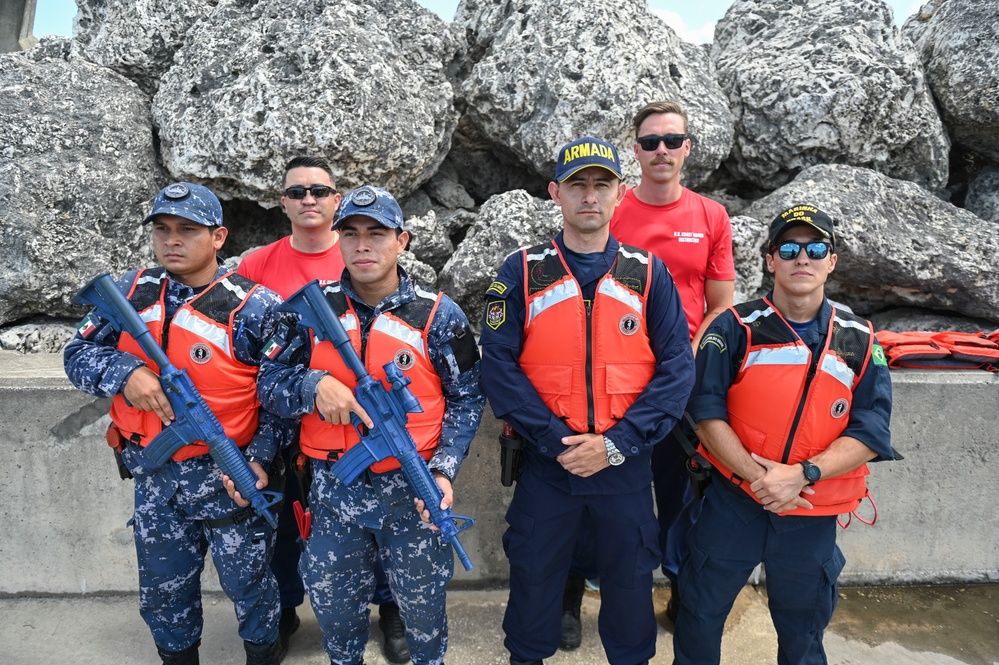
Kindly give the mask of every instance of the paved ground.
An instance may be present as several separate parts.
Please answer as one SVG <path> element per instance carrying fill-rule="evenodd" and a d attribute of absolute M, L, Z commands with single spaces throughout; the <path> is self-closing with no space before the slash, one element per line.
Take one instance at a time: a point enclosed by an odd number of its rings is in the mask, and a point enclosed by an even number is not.
<path fill-rule="evenodd" d="M 843 589 L 839 610 L 825 639 L 830 665 L 999 665 L 999 586 L 970 586 L 914 589 Z M 71 665 L 154 665 L 159 662 L 147 631 L 138 614 L 135 595 L 44 598 L 0 597 L 0 665 L 37 665 L 55 663 Z M 505 590 L 458 590 L 448 593 L 452 635 L 448 658 L 449 665 L 507 665 L 500 625 L 507 595 Z M 776 662 L 776 642 L 763 591 L 747 585 L 729 618 L 723 649 L 722 665 L 750 665 Z M 206 596 L 206 624 L 200 661 L 206 665 L 240 665 L 245 661 L 241 643 L 235 631 L 231 606 L 223 595 Z M 606 662 L 596 636 L 596 616 L 599 606 L 598 595 L 588 591 L 583 605 L 584 645 L 577 651 L 557 654 L 546 662 L 550 665 L 598 665 Z M 294 637 L 285 665 L 326 665 L 319 628 L 306 603 L 302 613 L 302 626 Z M 671 629 L 662 612 L 670 592 L 656 588 L 660 625 L 655 665 L 667 665 L 672 662 Z M 377 625 L 373 619 L 372 638 L 365 658 L 368 665 L 384 665 Z"/>

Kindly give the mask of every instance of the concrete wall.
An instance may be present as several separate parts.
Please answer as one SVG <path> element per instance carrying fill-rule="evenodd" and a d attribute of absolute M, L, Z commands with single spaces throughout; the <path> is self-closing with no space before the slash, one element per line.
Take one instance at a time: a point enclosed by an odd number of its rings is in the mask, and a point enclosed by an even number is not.
<path fill-rule="evenodd" d="M 0 519 L 5 530 L 0 541 L 0 594 L 134 591 L 137 586 L 131 531 L 125 526 L 131 512 L 131 481 L 120 481 L 103 437 L 107 422 L 108 401 L 93 399 L 73 389 L 63 375 L 60 356 L 24 356 L 0 351 Z M 849 562 L 843 578 L 846 583 L 922 583 L 999 581 L 999 463 L 997 417 L 999 410 L 999 377 L 982 372 L 905 372 L 893 374 L 895 394 L 893 429 L 895 447 L 907 457 L 904 461 L 874 465 L 870 483 L 880 515 L 876 527 L 855 523 L 840 534 L 840 542 Z M 498 428 L 489 410 L 456 485 L 456 512 L 473 516 L 477 523 L 460 537 L 476 568 L 468 573 L 456 565 L 456 582 L 479 585 L 502 583 L 509 574 L 501 544 L 505 511 L 513 491 L 500 485 L 497 443 Z M 217 588 L 211 569 L 205 574 L 206 588 Z"/>

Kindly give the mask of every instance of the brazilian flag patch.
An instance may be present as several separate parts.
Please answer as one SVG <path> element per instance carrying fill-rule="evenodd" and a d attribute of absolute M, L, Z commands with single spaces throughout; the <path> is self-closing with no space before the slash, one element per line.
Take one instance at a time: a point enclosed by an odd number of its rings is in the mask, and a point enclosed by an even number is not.
<path fill-rule="evenodd" d="M 884 351 L 880 344 L 876 342 L 873 347 L 872 354 L 873 360 L 875 365 L 887 366 L 887 362 Z"/>

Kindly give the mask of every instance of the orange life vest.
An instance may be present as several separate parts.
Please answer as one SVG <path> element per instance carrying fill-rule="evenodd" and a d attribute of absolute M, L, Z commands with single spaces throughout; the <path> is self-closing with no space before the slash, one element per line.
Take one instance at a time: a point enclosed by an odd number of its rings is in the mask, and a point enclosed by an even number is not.
<path fill-rule="evenodd" d="M 603 433 L 619 421 L 653 376 L 656 360 L 648 335 L 645 315 L 652 267 L 648 252 L 624 244 L 620 247 L 611 270 L 599 280 L 593 302 L 584 301 L 581 287 L 573 276 L 555 243 L 550 242 L 523 251 L 525 295 L 524 342 L 519 360 L 522 369 L 550 410 L 565 421 L 576 432 Z"/>
<path fill-rule="evenodd" d="M 816 360 L 811 351 L 766 298 L 737 305 L 732 308 L 747 335 L 746 353 L 727 397 L 729 423 L 748 451 L 785 464 L 795 464 L 825 450 L 846 429 L 854 392 L 870 362 L 874 337 L 871 324 L 860 317 L 833 309 L 824 349 Z M 806 497 L 814 509 L 799 508 L 786 514 L 817 516 L 838 515 L 854 511 L 867 494 L 866 479 L 869 471 L 866 464 L 844 475 L 818 481 L 812 488 L 815 493 Z M 726 477 L 758 501 L 748 482 L 732 473 L 701 444 L 699 451 Z"/>
<path fill-rule="evenodd" d="M 366 368 L 373 378 L 388 385 L 384 364 L 393 363 L 411 380 L 409 387 L 424 411 L 409 414 L 407 426 L 423 459 L 429 460 L 439 443 L 445 406 L 440 378 L 433 366 L 429 353 L 427 333 L 438 307 L 442 293 L 434 294 L 415 288 L 417 298 L 390 311 L 379 314 L 371 323 L 365 346 L 362 353 L 359 319 L 350 301 L 336 283 L 323 287 L 324 294 L 343 324 L 353 347 L 363 359 Z M 341 452 L 348 450 L 361 440 L 353 425 L 333 425 L 321 419 L 316 411 L 301 418 L 300 445 L 303 452 L 316 459 L 336 459 Z M 327 370 L 333 377 L 353 389 L 357 384 L 356 377 L 343 361 L 331 342 L 323 341 L 317 345 L 314 336 L 310 368 Z M 400 468 L 396 457 L 388 457 L 370 466 L 371 472 L 380 473 Z"/>
<path fill-rule="evenodd" d="M 249 443 L 257 429 L 259 403 L 256 392 L 257 366 L 244 364 L 235 358 L 232 321 L 258 285 L 234 273 L 226 274 L 178 309 L 167 327 L 165 299 L 167 280 L 165 268 L 139 271 L 127 297 L 149 328 L 153 338 L 162 348 L 175 367 L 185 370 L 229 436 L 242 448 Z M 112 399 L 111 417 L 125 438 L 144 447 L 164 428 L 160 419 L 153 411 L 142 411 L 127 404 L 121 393 Z M 122 333 L 117 348 L 140 358 L 155 372 L 161 371 L 128 333 Z M 174 454 L 173 460 L 180 461 L 208 453 L 207 444 L 199 441 L 183 447 Z"/>
<path fill-rule="evenodd" d="M 999 373 L 999 345 L 997 345 L 996 333 L 992 334 L 950 331 L 942 332 L 902 332 L 878 331 L 878 339 L 884 349 L 890 368 L 955 369 L 982 369 Z"/>

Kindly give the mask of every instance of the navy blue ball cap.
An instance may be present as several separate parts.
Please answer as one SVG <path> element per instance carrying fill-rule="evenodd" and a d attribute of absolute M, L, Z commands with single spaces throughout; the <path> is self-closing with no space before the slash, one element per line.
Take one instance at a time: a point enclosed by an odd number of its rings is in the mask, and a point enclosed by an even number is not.
<path fill-rule="evenodd" d="M 223 216 L 221 204 L 217 196 L 206 187 L 186 182 L 176 182 L 162 189 L 155 198 L 152 210 L 148 216 L 143 219 L 142 224 L 150 223 L 159 214 L 174 215 L 208 227 L 223 227 Z"/>
<path fill-rule="evenodd" d="M 369 185 L 365 185 L 350 192 L 342 201 L 332 228 L 334 230 L 338 229 L 347 218 L 356 215 L 369 217 L 385 227 L 403 229 L 404 217 L 401 208 L 393 196 L 386 190 Z"/>
<path fill-rule="evenodd" d="M 619 179 L 623 179 L 620 160 L 617 149 L 610 143 L 601 139 L 590 136 L 585 136 L 563 146 L 558 153 L 555 168 L 555 179 L 559 184 L 582 169 L 592 166 L 599 166 L 611 172 Z"/>

